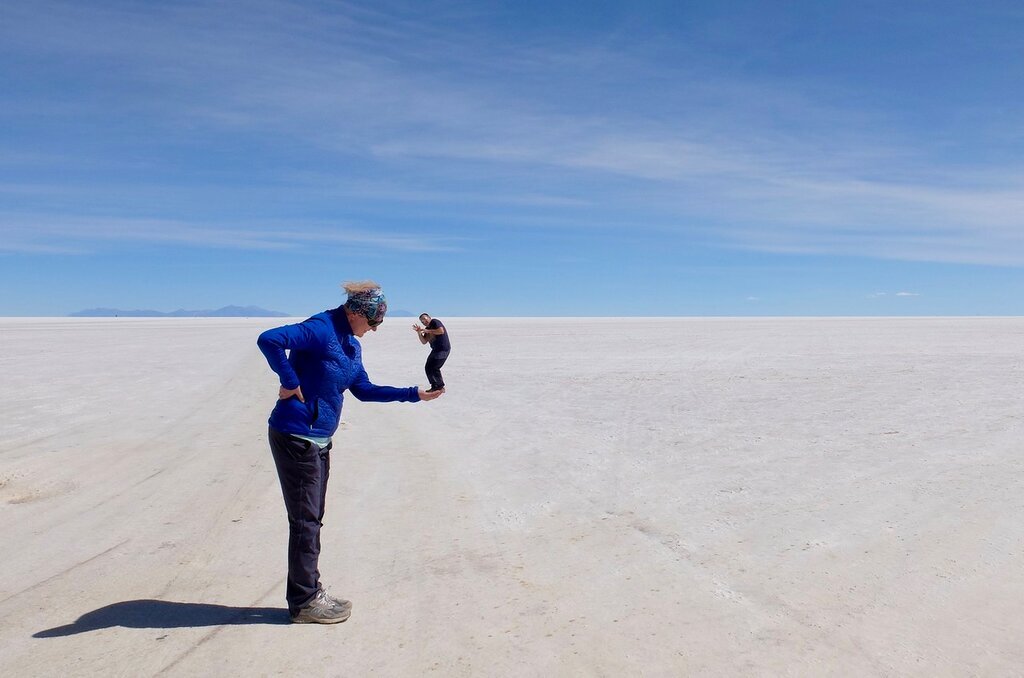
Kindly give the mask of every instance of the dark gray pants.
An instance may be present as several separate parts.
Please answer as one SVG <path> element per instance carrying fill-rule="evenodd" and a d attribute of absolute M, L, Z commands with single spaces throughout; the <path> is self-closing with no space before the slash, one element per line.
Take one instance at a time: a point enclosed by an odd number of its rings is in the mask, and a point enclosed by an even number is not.
<path fill-rule="evenodd" d="M 448 357 L 450 351 L 445 351 L 431 350 L 425 365 L 425 372 L 431 387 L 439 389 L 445 386 L 443 378 L 440 371 Z"/>
<path fill-rule="evenodd" d="M 320 549 L 320 538 L 330 466 L 330 443 L 324 449 L 311 442 L 295 438 L 270 428 L 269 441 L 277 469 L 287 512 L 289 526 L 288 569 L 286 596 L 290 613 L 294 614 L 313 598 L 320 588 L 318 564 Z"/>

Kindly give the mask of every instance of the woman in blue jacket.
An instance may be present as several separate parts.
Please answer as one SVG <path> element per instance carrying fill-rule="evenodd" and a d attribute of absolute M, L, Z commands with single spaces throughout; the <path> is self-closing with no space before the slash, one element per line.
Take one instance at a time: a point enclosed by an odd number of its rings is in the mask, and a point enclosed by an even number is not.
<path fill-rule="evenodd" d="M 431 400 L 441 395 L 441 391 L 426 392 L 417 387 L 399 388 L 372 384 L 362 364 L 359 338 L 380 326 L 387 309 L 386 299 L 377 283 L 366 281 L 346 284 L 347 301 L 340 307 L 315 315 L 301 323 L 274 328 L 261 334 L 257 343 L 272 369 L 280 378 L 279 398 L 269 420 L 269 440 L 280 480 L 289 521 L 288 573 L 286 594 L 292 621 L 298 623 L 338 623 L 346 620 L 351 614 L 351 602 L 327 596 L 319 581 L 318 560 L 333 437 L 339 424 L 345 390 L 361 401 L 387 402 Z"/>

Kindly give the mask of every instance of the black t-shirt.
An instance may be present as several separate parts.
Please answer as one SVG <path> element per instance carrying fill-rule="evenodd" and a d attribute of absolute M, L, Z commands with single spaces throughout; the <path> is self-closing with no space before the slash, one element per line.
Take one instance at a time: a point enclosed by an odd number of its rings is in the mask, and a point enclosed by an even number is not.
<path fill-rule="evenodd" d="M 450 342 L 446 328 L 445 333 L 438 335 L 431 335 L 430 342 L 431 349 L 437 351 L 450 351 Z M 432 318 L 426 329 L 443 329 L 444 325 L 439 319 Z"/>

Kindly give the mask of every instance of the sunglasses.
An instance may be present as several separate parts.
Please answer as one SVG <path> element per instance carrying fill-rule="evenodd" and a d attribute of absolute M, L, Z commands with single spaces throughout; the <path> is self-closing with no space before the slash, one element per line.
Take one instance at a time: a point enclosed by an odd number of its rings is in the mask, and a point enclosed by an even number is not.
<path fill-rule="evenodd" d="M 371 328 L 379 326 L 383 321 L 383 317 L 377 319 L 371 319 L 367 318 L 367 322 L 369 327 Z"/>

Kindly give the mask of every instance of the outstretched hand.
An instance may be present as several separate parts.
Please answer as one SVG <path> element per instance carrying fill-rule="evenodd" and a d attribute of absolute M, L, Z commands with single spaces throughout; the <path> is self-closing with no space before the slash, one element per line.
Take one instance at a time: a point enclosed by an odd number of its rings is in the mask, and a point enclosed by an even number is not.
<path fill-rule="evenodd" d="M 435 399 L 441 396 L 445 392 L 442 390 L 438 390 L 428 391 L 422 388 L 418 388 L 418 393 L 421 401 L 427 401 Z"/>
<path fill-rule="evenodd" d="M 293 396 L 297 397 L 299 401 L 304 403 L 304 397 L 301 390 L 301 386 L 299 386 L 294 389 L 287 389 L 282 386 L 279 389 L 279 400 L 286 400 Z"/>
<path fill-rule="evenodd" d="M 412 326 L 415 331 L 419 333 L 423 331 L 424 329 L 422 326 L 417 323 Z"/>

